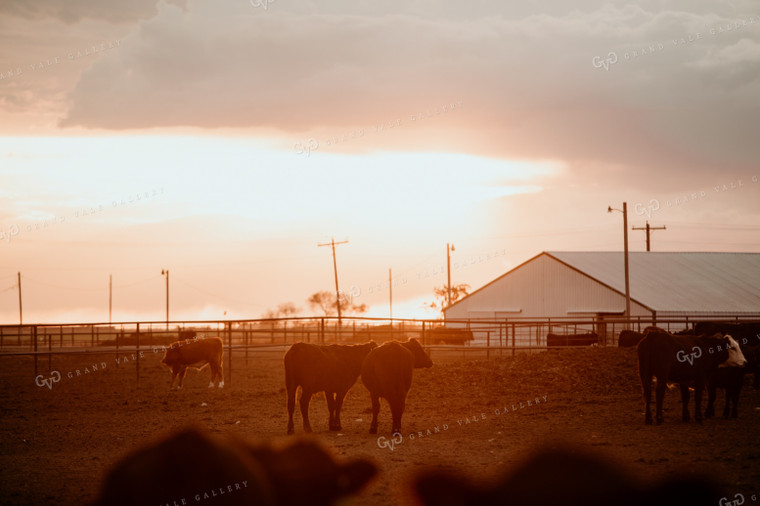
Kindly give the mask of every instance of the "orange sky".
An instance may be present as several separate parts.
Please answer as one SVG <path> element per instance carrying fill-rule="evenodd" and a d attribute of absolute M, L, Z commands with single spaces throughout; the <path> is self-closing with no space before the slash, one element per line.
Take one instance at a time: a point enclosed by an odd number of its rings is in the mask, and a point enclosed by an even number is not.
<path fill-rule="evenodd" d="M 394 272 L 394 317 L 435 316 L 421 307 L 444 281 L 445 244 L 454 242 L 452 281 L 478 287 L 543 250 L 614 250 L 622 248 L 621 216 L 605 210 L 628 201 L 630 225 L 667 225 L 652 236 L 658 251 L 760 251 L 760 172 L 758 168 L 760 17 L 751 3 L 646 2 L 638 6 L 604 2 L 536 2 L 520 7 L 494 2 L 331 2 L 329 6 L 279 0 L 265 10 L 240 1 L 110 2 L 27 2 L 13 0 L 0 4 L 0 323 L 18 322 L 17 271 L 22 273 L 25 321 L 107 321 L 108 275 L 114 276 L 114 320 L 164 319 L 164 268 L 171 270 L 171 318 L 252 318 L 289 300 L 311 315 L 305 298 L 319 290 L 333 290 L 332 258 L 320 242 L 349 239 L 338 250 L 339 281 L 378 317 L 388 314 L 387 268 Z M 644 233 L 630 233 L 631 250 L 644 250 Z"/>

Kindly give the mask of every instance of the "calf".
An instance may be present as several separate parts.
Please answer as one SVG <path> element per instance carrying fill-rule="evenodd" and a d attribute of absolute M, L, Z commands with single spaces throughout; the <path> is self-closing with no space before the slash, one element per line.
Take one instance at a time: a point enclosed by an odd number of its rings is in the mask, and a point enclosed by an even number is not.
<path fill-rule="evenodd" d="M 195 504 L 199 502 L 223 505 L 256 504 L 269 506 L 280 505 L 296 506 L 300 505 L 325 506 L 338 503 L 344 498 L 359 491 L 376 474 L 376 468 L 371 462 L 360 460 L 344 463 L 337 462 L 318 444 L 308 441 L 299 441 L 283 448 L 268 445 L 252 446 L 243 441 L 213 436 L 204 430 L 188 428 L 129 454 L 110 471 L 93 506 L 163 504 Z"/>
<path fill-rule="evenodd" d="M 173 386 L 175 378 L 179 375 L 179 383 L 178 388 L 182 388 L 185 375 L 188 367 L 195 365 L 203 367 L 207 364 L 211 370 L 211 377 L 209 388 L 214 387 L 214 381 L 218 378 L 218 387 L 222 389 L 224 385 L 223 372 L 223 344 L 221 338 L 213 337 L 208 339 L 189 341 L 179 341 L 172 343 L 166 351 L 161 362 L 172 370 L 172 377 L 170 385 L 170 390 Z"/>
<path fill-rule="evenodd" d="M 385 398 L 389 403 L 392 415 L 392 434 L 400 433 L 401 427 L 401 419 L 405 408 L 406 398 L 411 386 L 414 368 L 429 368 L 434 364 L 416 339 L 411 339 L 406 342 L 389 341 L 370 352 L 365 361 L 361 372 L 362 382 L 369 391 L 371 399 L 373 416 L 369 431 L 371 435 L 377 433 L 380 397 Z"/>
<path fill-rule="evenodd" d="M 641 505 L 654 506 L 682 504 L 693 506 L 716 506 L 722 494 L 720 490 L 711 480 L 697 477 L 673 478 L 657 483 L 640 483 L 616 464 L 584 450 L 561 447 L 542 450 L 530 456 L 527 460 L 493 484 L 472 483 L 459 473 L 435 471 L 425 473 L 417 477 L 414 485 L 417 495 L 425 506 L 503 505 L 566 506 L 636 506 Z"/>
<path fill-rule="evenodd" d="M 707 382 L 721 364 L 731 367 L 744 367 L 746 361 L 737 343 L 729 336 L 674 336 L 664 332 L 655 331 L 647 333 L 637 347 L 639 372 L 645 403 L 645 424 L 652 424 L 652 417 L 650 408 L 652 377 L 656 377 L 656 420 L 658 425 L 663 422 L 662 407 L 667 382 L 679 383 L 682 397 L 682 416 L 684 423 L 689 421 L 688 403 L 689 399 L 689 387 L 693 385 L 695 392 L 695 420 L 700 423 L 702 419 L 701 405 L 702 393 Z"/>
<path fill-rule="evenodd" d="M 329 431 L 341 430 L 340 412 L 345 395 L 356 381 L 361 371 L 363 360 L 378 345 L 372 341 L 361 345 L 337 345 L 321 346 L 304 343 L 295 343 L 285 355 L 284 360 L 288 416 L 287 434 L 292 434 L 294 430 L 293 416 L 297 390 L 301 386 L 300 408 L 304 429 L 307 433 L 312 431 L 309 419 L 308 412 L 311 396 L 321 391 L 325 392 L 329 414 Z"/>

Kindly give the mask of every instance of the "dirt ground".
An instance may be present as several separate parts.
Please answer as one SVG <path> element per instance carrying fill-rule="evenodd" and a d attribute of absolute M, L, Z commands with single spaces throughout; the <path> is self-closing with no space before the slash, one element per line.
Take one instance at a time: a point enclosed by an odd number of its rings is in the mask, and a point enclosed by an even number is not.
<path fill-rule="evenodd" d="M 410 483 L 415 473 L 424 468 L 457 469 L 459 473 L 483 480 L 497 477 L 525 458 L 534 448 L 564 441 L 608 455 L 645 481 L 686 473 L 706 473 L 724 486 L 727 496 L 760 492 L 760 393 L 747 386 L 742 391 L 738 420 L 710 419 L 701 425 L 681 423 L 678 391 L 668 391 L 665 402 L 665 423 L 661 426 L 645 426 L 634 349 L 588 348 L 482 359 L 465 359 L 433 352 L 434 368 L 416 371 L 403 422 L 403 441 L 392 448 L 378 446 L 378 437 L 369 435 L 369 396 L 360 379 L 348 394 L 342 413 L 343 430 L 339 433 L 327 432 L 327 412 L 323 396 L 312 400 L 311 419 L 316 437 L 340 459 L 370 458 L 381 468 L 381 473 L 355 500 L 355 504 L 416 504 Z M 184 391 L 168 391 L 170 373 L 159 365 L 160 355 L 147 352 L 142 363 L 140 383 L 136 384 L 134 363 L 117 366 L 113 355 L 83 355 L 54 357 L 52 368 L 61 372 L 61 380 L 50 388 L 36 386 L 31 357 L 0 357 L 0 504 L 81 504 L 93 499 L 108 468 L 133 447 L 192 422 L 218 433 L 235 433 L 256 442 L 278 440 L 285 437 L 287 417 L 282 353 L 252 353 L 247 364 L 236 355 L 231 385 L 222 390 L 207 388 L 209 371 L 189 372 Z M 390 437 L 390 413 L 383 402 L 379 435 Z M 719 393 L 716 412 L 722 414 L 724 395 Z M 40 372 L 47 376 L 47 359 L 40 360 Z M 300 417 L 296 419 L 297 434 L 302 434 Z M 105 369 L 91 370 L 94 363 L 106 365 Z"/>

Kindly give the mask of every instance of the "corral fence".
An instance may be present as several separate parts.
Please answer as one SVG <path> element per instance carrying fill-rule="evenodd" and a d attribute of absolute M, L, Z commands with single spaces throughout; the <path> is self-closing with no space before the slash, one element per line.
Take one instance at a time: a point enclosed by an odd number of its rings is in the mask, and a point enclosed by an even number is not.
<path fill-rule="evenodd" d="M 446 320 L 388 319 L 360 317 L 309 317 L 237 320 L 55 324 L 0 325 L 0 357 L 33 356 L 35 378 L 39 377 L 40 364 L 50 373 L 53 355 L 102 355 L 131 357 L 135 364 L 136 380 L 140 380 L 140 360 L 147 351 L 160 352 L 173 341 L 216 336 L 221 337 L 226 348 L 225 381 L 232 384 L 233 358 L 247 362 L 250 354 L 265 352 L 284 353 L 291 344 L 298 342 L 321 344 L 344 344 L 418 338 L 431 354 L 439 357 L 486 358 L 511 354 L 577 347 L 573 342 L 573 336 L 593 334 L 597 346 L 617 346 L 618 333 L 625 329 L 643 331 L 647 326 L 655 325 L 673 332 L 693 327 L 698 321 L 744 322 L 748 319 L 737 317 L 693 316 L 655 320 L 645 317 L 609 319 L 587 318 L 529 318 Z M 547 341 L 547 334 L 555 334 L 555 340 L 551 345 Z"/>

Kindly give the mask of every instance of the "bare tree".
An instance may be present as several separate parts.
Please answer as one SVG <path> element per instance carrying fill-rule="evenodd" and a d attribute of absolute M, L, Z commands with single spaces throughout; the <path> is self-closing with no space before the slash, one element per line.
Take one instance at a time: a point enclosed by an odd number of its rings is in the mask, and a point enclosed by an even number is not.
<path fill-rule="evenodd" d="M 444 285 L 440 287 L 434 287 L 435 302 L 427 303 L 425 306 L 442 312 L 447 307 L 448 295 L 448 287 Z M 471 288 L 469 284 L 463 283 L 451 286 L 451 300 L 452 304 L 456 301 L 467 296 Z"/>
<path fill-rule="evenodd" d="M 325 316 L 331 316 L 337 314 L 337 305 L 339 301 L 342 314 L 358 314 L 366 312 L 369 307 L 365 304 L 358 304 L 354 303 L 354 296 L 345 292 L 340 292 L 340 298 L 336 299 L 336 295 L 328 291 L 321 291 L 313 294 L 306 300 L 314 310 L 321 310 Z"/>
<path fill-rule="evenodd" d="M 262 316 L 262 318 L 285 318 L 292 317 L 298 314 L 301 310 L 301 308 L 296 307 L 293 302 L 280 303 L 275 310 L 267 310 Z"/>

